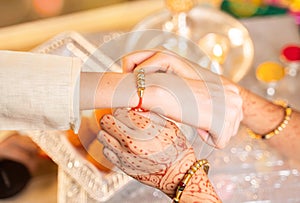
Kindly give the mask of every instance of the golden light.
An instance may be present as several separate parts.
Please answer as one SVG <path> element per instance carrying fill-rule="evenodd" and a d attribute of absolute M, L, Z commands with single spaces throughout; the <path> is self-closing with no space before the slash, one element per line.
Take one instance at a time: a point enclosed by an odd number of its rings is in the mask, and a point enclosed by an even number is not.
<path fill-rule="evenodd" d="M 230 44 L 229 39 L 225 36 L 219 34 L 213 33 L 209 33 L 199 40 L 198 45 L 208 54 L 211 59 L 219 63 L 219 64 L 223 64 L 225 61 L 229 52 L 230 48 Z"/>
<path fill-rule="evenodd" d="M 236 28 L 230 28 L 228 31 L 228 36 L 232 45 L 239 46 L 240 46 L 244 43 L 244 39 L 243 34 L 241 30 Z"/>
<path fill-rule="evenodd" d="M 215 44 L 213 48 L 213 55 L 217 58 L 222 57 L 223 53 L 223 50 L 220 44 Z"/>

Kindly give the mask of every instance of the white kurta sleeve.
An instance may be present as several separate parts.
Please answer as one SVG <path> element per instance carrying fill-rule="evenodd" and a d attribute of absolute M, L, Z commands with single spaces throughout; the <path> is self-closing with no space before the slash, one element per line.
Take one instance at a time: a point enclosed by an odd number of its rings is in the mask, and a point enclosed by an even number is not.
<path fill-rule="evenodd" d="M 49 130 L 51 129 L 64 130 L 72 128 L 76 131 L 79 127 L 80 122 L 79 109 L 79 89 L 81 62 L 78 58 L 22 52 L 0 51 L 0 130 Z"/>

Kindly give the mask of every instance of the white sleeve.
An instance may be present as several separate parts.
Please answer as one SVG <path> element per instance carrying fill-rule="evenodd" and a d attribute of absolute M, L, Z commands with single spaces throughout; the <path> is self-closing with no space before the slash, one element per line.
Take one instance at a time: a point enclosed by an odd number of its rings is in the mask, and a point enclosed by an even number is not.
<path fill-rule="evenodd" d="M 76 131 L 79 127 L 80 122 L 79 107 L 79 89 L 81 65 L 81 61 L 76 58 L 51 55 L 39 54 L 24 52 L 0 51 L 0 130 L 49 130 L 47 129 L 66 130 L 72 128 Z"/>

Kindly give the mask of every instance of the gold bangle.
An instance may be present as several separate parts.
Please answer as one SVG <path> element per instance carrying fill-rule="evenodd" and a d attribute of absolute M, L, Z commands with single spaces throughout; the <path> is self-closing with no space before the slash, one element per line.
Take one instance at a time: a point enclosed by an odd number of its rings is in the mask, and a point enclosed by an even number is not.
<path fill-rule="evenodd" d="M 254 132 L 248 128 L 246 129 L 248 134 L 253 138 L 258 139 L 269 139 L 275 135 L 279 134 L 288 124 L 290 119 L 291 119 L 292 109 L 286 102 L 282 101 L 277 101 L 273 103 L 281 106 L 285 108 L 285 115 L 283 121 L 272 131 L 266 134 L 261 135 Z"/>
<path fill-rule="evenodd" d="M 190 168 L 186 173 L 181 181 L 178 185 L 176 191 L 175 197 L 173 199 L 173 203 L 179 203 L 180 199 L 182 195 L 183 191 L 192 177 L 196 172 L 198 169 L 203 168 L 203 169 L 207 175 L 208 174 L 209 168 L 209 164 L 207 160 L 206 159 L 203 159 L 196 161 Z"/>

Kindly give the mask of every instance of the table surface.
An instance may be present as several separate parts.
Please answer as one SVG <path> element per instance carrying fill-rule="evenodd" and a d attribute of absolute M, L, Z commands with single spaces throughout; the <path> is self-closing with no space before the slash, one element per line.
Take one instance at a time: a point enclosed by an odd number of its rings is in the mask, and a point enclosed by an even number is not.
<path fill-rule="evenodd" d="M 274 150 L 246 138 L 234 138 L 228 147 L 222 152 L 217 150 L 211 158 L 212 162 L 212 169 L 210 177 L 217 190 L 225 202 L 254 202 L 259 199 L 268 202 L 279 202 L 288 197 L 295 198 L 288 202 L 295 202 L 300 200 L 296 193 L 300 188 L 298 183 L 300 179 L 296 169 L 291 166 L 289 162 L 276 153 L 273 155 L 267 154 L 266 158 L 277 159 L 272 161 L 275 165 L 268 167 L 260 165 L 261 159 L 250 159 L 252 155 L 259 156 L 259 153 L 273 153 Z M 257 81 L 254 74 L 255 68 L 258 64 L 268 60 L 273 60 L 278 61 L 280 50 L 283 46 L 289 43 L 299 43 L 299 31 L 290 17 L 286 16 L 271 16 L 273 17 L 253 18 L 241 21 L 248 29 L 254 43 L 255 53 L 253 67 L 240 83 L 242 85 L 249 88 L 258 94 L 264 95 L 264 91 L 261 85 Z M 13 198 L 5 200 L 0 200 L 1 203 L 13 203 L 26 202 L 35 203 L 43 202 L 56 203 L 57 190 L 57 174 L 54 172 L 34 177 L 26 189 L 21 193 Z M 122 202 L 140 202 L 142 198 L 144 202 L 168 202 L 168 198 L 164 196 L 161 192 L 143 185 L 133 180 L 129 185 L 117 194 L 112 197 L 107 203 Z M 298 74 L 296 78 L 286 77 L 279 85 L 279 89 L 276 97 L 288 99 L 295 108 L 300 109 L 299 94 L 296 94 L 300 84 Z M 94 44 L 99 45 L 99 37 L 97 40 L 97 32 L 84 35 Z M 270 178 L 263 184 L 260 183 L 260 178 L 266 178 Z M 247 193 L 242 188 L 251 188 L 253 191 Z M 222 172 L 214 168 L 222 164 Z M 279 178 L 281 180 L 277 188 L 273 180 L 277 183 Z M 262 187 L 265 187 L 264 193 L 258 193 Z M 230 170 L 233 166 L 238 166 L 234 170 Z M 234 156 L 236 152 L 240 152 L 238 156 Z M 281 191 L 277 194 L 272 191 Z M 237 181 L 240 177 L 242 181 Z M 288 189 L 283 190 L 283 186 Z"/>

